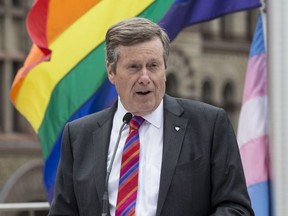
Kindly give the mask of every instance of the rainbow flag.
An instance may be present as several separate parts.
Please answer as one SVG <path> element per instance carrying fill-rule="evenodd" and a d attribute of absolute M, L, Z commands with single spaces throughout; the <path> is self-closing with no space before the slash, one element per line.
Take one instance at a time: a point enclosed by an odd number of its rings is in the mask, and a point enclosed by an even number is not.
<path fill-rule="evenodd" d="M 79 1 L 73 0 L 36 0 L 27 17 L 27 27 L 31 38 L 34 43 L 28 56 L 23 66 L 17 73 L 11 89 L 11 101 L 19 111 L 31 124 L 38 136 L 42 147 L 45 165 L 43 175 L 45 186 L 48 196 L 48 200 L 52 201 L 53 190 L 60 153 L 60 149 L 63 127 L 68 122 L 111 105 L 117 97 L 115 89 L 108 81 L 105 67 L 104 38 L 108 27 L 122 19 L 136 16 L 148 18 L 155 22 L 169 23 L 161 19 L 165 16 L 178 20 L 175 13 L 164 14 L 182 1 L 164 0 L 86 0 Z M 225 9 L 225 13 L 229 12 L 230 4 L 221 4 Z M 212 8 L 208 11 L 213 11 L 214 4 L 207 4 L 207 8 Z M 227 3 L 229 0 L 221 0 Z"/>
<path fill-rule="evenodd" d="M 269 145 L 268 122 L 268 112 L 267 67 L 267 58 L 263 32 L 262 18 L 259 16 L 257 25 L 251 47 L 245 82 L 243 98 L 243 104 L 241 109 L 238 130 L 238 141 L 248 189 L 254 211 L 256 216 L 272 216 L 270 186 L 269 163 Z"/>
<path fill-rule="evenodd" d="M 159 24 L 165 29 L 166 29 L 171 41 L 173 40 L 181 30 L 186 27 L 193 24 L 213 19 L 217 17 L 222 16 L 226 14 L 244 10 L 255 8 L 261 6 L 260 0 L 175 0 L 168 11 L 160 22 Z"/>

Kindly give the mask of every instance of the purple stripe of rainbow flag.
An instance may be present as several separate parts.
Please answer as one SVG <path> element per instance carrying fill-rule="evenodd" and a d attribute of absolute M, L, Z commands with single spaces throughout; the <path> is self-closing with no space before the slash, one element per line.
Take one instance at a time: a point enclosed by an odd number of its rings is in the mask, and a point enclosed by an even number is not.
<path fill-rule="evenodd" d="M 167 13 L 159 23 L 167 32 L 172 41 L 182 29 L 192 24 L 207 21 L 226 14 L 249 9 L 256 8 L 261 6 L 260 0 L 198 0 L 175 0 L 173 4 Z"/>

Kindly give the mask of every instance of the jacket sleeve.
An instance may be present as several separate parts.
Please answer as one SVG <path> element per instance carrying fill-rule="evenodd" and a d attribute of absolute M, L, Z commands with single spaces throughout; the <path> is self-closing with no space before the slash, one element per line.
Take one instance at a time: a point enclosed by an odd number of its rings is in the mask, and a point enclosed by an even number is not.
<path fill-rule="evenodd" d="M 224 110 L 220 109 L 218 112 L 214 127 L 211 157 L 211 205 L 213 212 L 210 216 L 236 216 L 241 215 L 250 216 L 254 215 L 247 190 L 246 183 L 243 170 L 238 146 L 235 135 L 230 122 Z"/>
<path fill-rule="evenodd" d="M 61 147 L 61 157 L 58 168 L 57 173 L 56 181 L 54 191 L 54 197 L 50 209 L 49 216 L 63 215 L 71 215 L 75 216 L 79 215 L 78 213 L 78 209 L 76 200 L 73 187 L 73 157 L 71 144 L 69 136 L 69 124 L 67 124 L 64 129 Z"/>

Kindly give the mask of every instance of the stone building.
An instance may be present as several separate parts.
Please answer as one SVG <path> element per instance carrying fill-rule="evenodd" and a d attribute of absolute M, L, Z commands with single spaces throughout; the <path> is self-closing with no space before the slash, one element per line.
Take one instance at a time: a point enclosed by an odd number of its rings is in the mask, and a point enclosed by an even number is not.
<path fill-rule="evenodd" d="M 42 180 L 42 171 L 43 163 L 41 151 L 38 141 L 31 127 L 27 122 L 13 107 L 9 98 L 9 93 L 12 82 L 17 71 L 22 65 L 31 47 L 31 42 L 27 33 L 25 21 L 28 12 L 32 4 L 33 0 L 0 0 L 0 203 L 5 202 L 9 203 L 18 202 L 44 201 L 46 198 Z M 23 213 L 13 213 L 5 212 L 0 214 L 5 216 L 14 215 L 26 215 Z M 41 215 L 45 212 L 38 212 L 37 215 Z"/>
<path fill-rule="evenodd" d="M 236 131 L 237 124 L 242 97 L 243 86 L 247 63 L 250 43 L 253 35 L 258 10 L 253 10 L 233 14 L 207 22 L 189 27 L 182 31 L 172 43 L 167 72 L 167 92 L 172 95 L 204 101 L 224 108 L 228 113 Z M 46 201 L 42 180 L 42 170 L 43 162 L 40 145 L 36 136 L 28 122 L 12 107 L 9 97 L 10 88 L 17 70 L 21 67 L 32 44 L 26 30 L 25 19 L 33 0 L 0 0 L 0 202 L 19 202 Z M 15 213 L 10 215 L 24 215 Z"/>

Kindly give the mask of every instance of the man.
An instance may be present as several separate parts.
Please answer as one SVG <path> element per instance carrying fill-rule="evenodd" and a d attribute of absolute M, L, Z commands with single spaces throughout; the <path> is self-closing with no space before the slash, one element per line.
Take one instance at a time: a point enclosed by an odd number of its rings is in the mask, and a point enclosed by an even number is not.
<path fill-rule="evenodd" d="M 133 125 L 124 127 L 113 165 L 108 184 L 109 206 L 109 212 L 112 216 L 116 215 L 179 216 L 205 216 L 210 215 L 219 216 L 254 215 L 248 196 L 237 143 L 230 122 L 223 110 L 200 102 L 175 98 L 165 95 L 166 69 L 169 50 L 169 40 L 166 34 L 158 25 L 143 18 L 132 18 L 121 21 L 109 29 L 106 36 L 106 51 L 108 78 L 114 84 L 119 95 L 118 100 L 113 107 L 67 124 L 64 131 L 61 154 L 61 159 L 58 171 L 53 202 L 50 211 L 50 215 L 67 215 L 100 216 L 102 209 L 102 199 L 105 188 L 105 179 L 107 168 L 111 165 L 114 151 L 123 116 L 128 112 L 136 116 L 140 128 L 133 130 Z M 135 133 L 133 145 L 141 147 L 132 154 L 136 162 L 129 178 L 123 178 L 127 174 L 123 170 L 128 162 L 123 159 L 131 132 Z"/>

